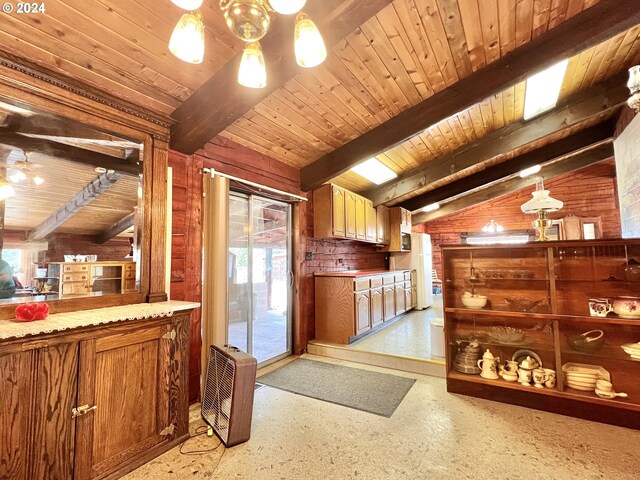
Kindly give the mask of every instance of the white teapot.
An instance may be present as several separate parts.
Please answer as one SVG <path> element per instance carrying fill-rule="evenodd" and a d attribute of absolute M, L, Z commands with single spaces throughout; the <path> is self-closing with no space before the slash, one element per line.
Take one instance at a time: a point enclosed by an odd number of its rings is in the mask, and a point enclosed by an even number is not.
<path fill-rule="evenodd" d="M 497 370 L 497 365 L 500 361 L 500 357 L 494 357 L 488 348 L 481 358 L 477 363 L 478 367 L 482 369 L 480 376 L 487 379 L 498 379 L 499 377 Z"/>

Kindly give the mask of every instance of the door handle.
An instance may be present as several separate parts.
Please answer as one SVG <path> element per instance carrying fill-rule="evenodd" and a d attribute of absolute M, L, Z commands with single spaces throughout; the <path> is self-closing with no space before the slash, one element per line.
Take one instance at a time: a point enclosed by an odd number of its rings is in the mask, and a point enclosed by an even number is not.
<path fill-rule="evenodd" d="M 91 407 L 90 408 L 88 404 L 81 406 L 72 408 L 72 418 L 74 418 L 85 415 L 90 412 L 95 410 L 98 408 L 95 405 Z"/>
<path fill-rule="evenodd" d="M 294 275 L 292 271 L 288 271 L 287 276 L 288 274 L 288 279 L 289 287 L 293 287 L 294 283 Z"/>

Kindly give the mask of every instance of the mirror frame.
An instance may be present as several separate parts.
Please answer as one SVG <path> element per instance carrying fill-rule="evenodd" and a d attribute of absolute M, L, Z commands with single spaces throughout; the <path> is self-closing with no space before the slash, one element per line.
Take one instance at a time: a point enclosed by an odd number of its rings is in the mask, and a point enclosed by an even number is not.
<path fill-rule="evenodd" d="M 21 101 L 47 113 L 76 120 L 98 129 L 133 139 L 144 144 L 143 161 L 143 229 L 140 250 L 141 275 L 139 292 L 99 297 L 64 298 L 48 301 L 51 313 L 74 311 L 137 303 L 153 303 L 167 300 L 165 289 L 168 168 L 169 134 L 172 120 L 117 99 L 95 89 L 82 85 L 0 50 L 0 96 Z M 16 304 L 0 305 L 0 319 L 14 319 Z"/>

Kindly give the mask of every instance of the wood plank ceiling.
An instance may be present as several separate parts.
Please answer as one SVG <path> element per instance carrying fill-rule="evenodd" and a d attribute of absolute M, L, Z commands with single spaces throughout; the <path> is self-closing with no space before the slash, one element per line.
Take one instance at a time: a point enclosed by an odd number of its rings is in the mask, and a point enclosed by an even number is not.
<path fill-rule="evenodd" d="M 395 0 L 333 47 L 323 65 L 298 74 L 221 132 L 222 136 L 293 166 L 303 167 L 511 52 L 595 4 L 599 0 Z M 158 113 L 169 115 L 241 50 L 242 43 L 229 34 L 216 0 L 205 2 L 203 14 L 206 27 L 206 51 L 203 65 L 189 65 L 175 58 L 166 48 L 172 29 L 182 12 L 169 0 L 51 0 L 46 3 L 47 15 L 5 15 L 0 33 L 1 49 Z M 378 157 L 399 175 L 470 143 L 522 118 L 525 85 L 521 82 L 449 118 L 443 120 Z M 640 60 L 640 24 L 570 59 L 560 100 L 611 77 Z M 360 193 L 374 185 L 349 171 L 333 181 Z"/>

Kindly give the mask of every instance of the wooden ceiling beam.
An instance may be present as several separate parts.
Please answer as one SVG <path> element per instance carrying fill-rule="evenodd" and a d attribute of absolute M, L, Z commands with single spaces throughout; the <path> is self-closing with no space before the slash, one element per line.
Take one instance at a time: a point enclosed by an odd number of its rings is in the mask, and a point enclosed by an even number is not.
<path fill-rule="evenodd" d="M 171 129 L 171 148 L 186 154 L 192 154 L 267 97 L 296 75 L 306 70 L 297 65 L 294 52 L 293 37 L 295 16 L 273 15 L 269 32 L 261 42 L 267 68 L 267 87 L 262 89 L 254 89 L 243 87 L 237 83 L 237 74 L 242 52 L 238 53 L 201 87 L 176 109 L 172 116 L 178 123 Z M 392 0 L 321 0 L 307 3 L 304 10 L 315 22 L 322 34 L 328 50 L 383 8 L 390 4 Z"/>
<path fill-rule="evenodd" d="M 110 227 L 97 234 L 95 240 L 96 244 L 103 244 L 126 230 L 134 225 L 135 216 L 135 212 L 132 212 L 118 221 Z"/>
<path fill-rule="evenodd" d="M 32 230 L 28 237 L 28 241 L 35 241 L 43 239 L 52 233 L 66 222 L 83 208 L 101 195 L 114 185 L 122 176 L 118 173 L 102 173 L 94 178 L 70 199 L 46 219 L 42 223 Z"/>
<path fill-rule="evenodd" d="M 308 191 L 336 177 L 362 161 L 380 154 L 401 143 L 441 120 L 449 117 L 515 84 L 561 60 L 594 46 L 640 23 L 640 10 L 638 0 L 602 0 L 536 38 L 428 98 L 301 169 L 301 190 Z"/>
<path fill-rule="evenodd" d="M 396 204 L 398 200 L 414 192 L 423 190 L 429 185 L 444 179 L 484 161 L 512 151 L 522 146 L 545 137 L 565 128 L 578 124 L 595 116 L 617 108 L 625 102 L 628 97 L 625 73 L 577 94 L 568 99 L 564 104 L 549 112 L 529 121 L 521 120 L 489 134 L 481 139 L 451 153 L 430 161 L 392 181 L 364 193 L 375 204 Z M 428 203 L 414 207 L 418 209 Z"/>
<path fill-rule="evenodd" d="M 141 170 L 137 164 L 117 157 L 90 151 L 85 149 L 41 138 L 35 138 L 15 133 L 0 129 L 0 144 L 18 148 L 25 151 L 35 152 L 52 157 L 104 168 L 108 170 L 113 170 L 123 174 L 134 176 L 138 176 Z"/>
<path fill-rule="evenodd" d="M 487 168 L 422 194 L 400 203 L 399 206 L 414 211 L 431 204 L 439 202 L 500 180 L 511 175 L 518 174 L 523 169 L 537 165 L 541 165 L 551 160 L 584 148 L 597 142 L 611 138 L 615 129 L 615 122 L 610 119 L 601 123 L 585 129 L 537 149 L 523 154 L 505 162 Z"/>
<path fill-rule="evenodd" d="M 427 213 L 420 213 L 412 216 L 412 223 L 416 225 L 435 220 L 458 212 L 484 202 L 495 199 L 501 196 L 516 192 L 532 185 L 535 181 L 533 177 L 522 178 L 516 175 L 503 180 L 472 191 L 464 195 L 459 196 L 449 201 L 436 211 Z M 569 156 L 565 156 L 546 163 L 543 167 L 541 174 L 545 179 L 549 180 L 560 175 L 580 169 L 602 161 L 610 159 L 614 156 L 613 143 L 609 142 L 598 144 L 594 147 Z"/>

